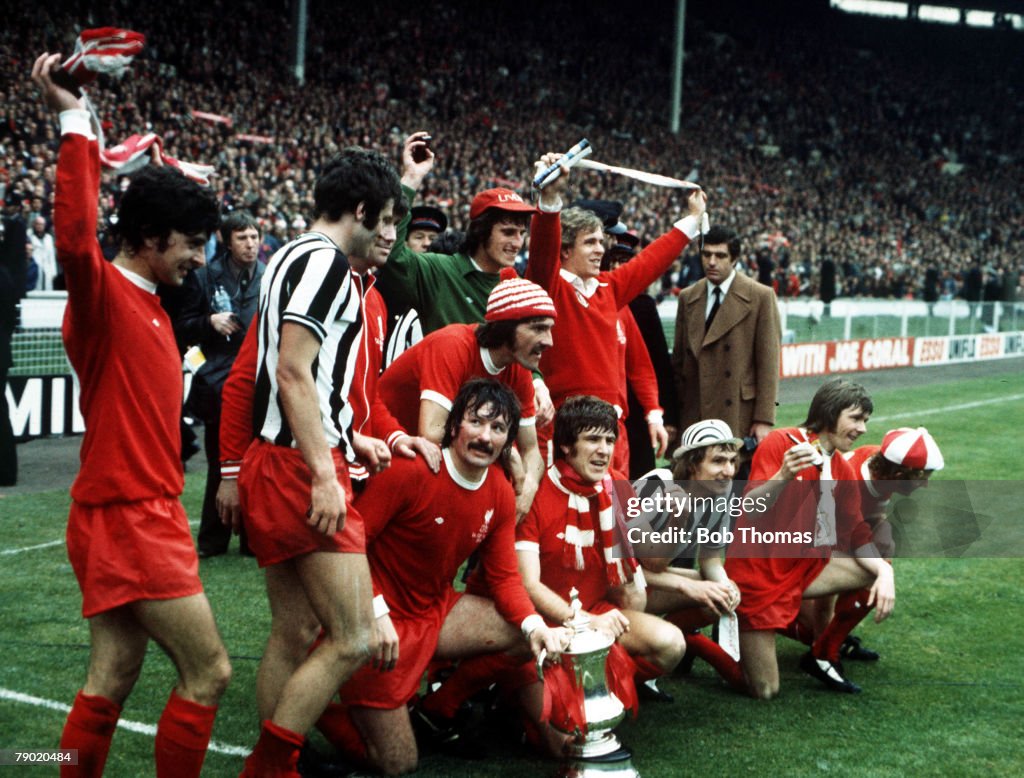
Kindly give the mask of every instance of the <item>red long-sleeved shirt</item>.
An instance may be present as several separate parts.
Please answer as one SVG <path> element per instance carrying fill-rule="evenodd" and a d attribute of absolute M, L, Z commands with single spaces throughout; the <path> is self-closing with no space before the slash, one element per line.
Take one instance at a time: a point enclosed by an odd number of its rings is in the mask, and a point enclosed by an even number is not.
<path fill-rule="evenodd" d="M 96 237 L 100 167 L 97 142 L 79 133 L 65 132 L 58 157 L 54 218 L 58 258 L 65 270 L 69 297 L 62 328 L 66 351 L 81 385 L 80 405 L 86 429 L 81 448 L 81 469 L 70 492 L 73 499 L 86 506 L 180 495 L 183 488 L 179 418 L 183 394 L 181 362 L 170 320 L 147 281 L 134 274 L 127 275 L 104 259 Z"/>

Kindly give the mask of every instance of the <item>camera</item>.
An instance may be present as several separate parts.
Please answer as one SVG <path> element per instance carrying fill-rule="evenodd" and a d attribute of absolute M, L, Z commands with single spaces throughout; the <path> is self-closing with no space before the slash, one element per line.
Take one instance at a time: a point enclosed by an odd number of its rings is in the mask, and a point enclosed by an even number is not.
<path fill-rule="evenodd" d="M 422 143 L 415 146 L 412 150 L 412 155 L 413 161 L 418 163 L 425 161 L 429 158 L 430 143 L 433 137 L 428 135 L 421 138 Z"/>
<path fill-rule="evenodd" d="M 741 450 L 747 454 L 752 454 L 758 446 L 758 441 L 756 437 L 747 435 L 743 439 Z"/>

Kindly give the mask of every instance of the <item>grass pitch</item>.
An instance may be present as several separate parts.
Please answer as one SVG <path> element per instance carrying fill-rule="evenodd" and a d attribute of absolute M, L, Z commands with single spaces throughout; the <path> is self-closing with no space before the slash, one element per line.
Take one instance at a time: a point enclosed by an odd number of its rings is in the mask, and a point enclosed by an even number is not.
<path fill-rule="evenodd" d="M 698 773 L 789 775 L 1021 775 L 1024 756 L 1021 704 L 1024 681 L 1024 571 L 1020 559 L 904 559 L 896 561 L 898 602 L 894 616 L 885 625 L 864 624 L 857 632 L 884 656 L 877 665 L 847 663 L 848 674 L 866 690 L 853 697 L 830 694 L 795 668 L 802 647 L 779 637 L 782 695 L 765 704 L 731 693 L 707 666 L 698 661 L 690 675 L 665 679 L 660 686 L 677 697 L 674 705 L 646 704 L 637 720 L 624 722 L 617 733 L 634 750 L 634 764 L 647 778 Z M 9 495 L 0 500 L 0 748 L 56 749 L 67 706 L 83 681 L 88 657 L 87 624 L 79 617 L 80 599 L 62 542 L 69 497 L 56 491 L 33 495 Z M 887 428 L 926 425 L 941 445 L 948 465 L 935 480 L 1020 479 L 1022 469 L 1017 436 L 1024 423 L 1023 401 L 1024 375 L 930 384 L 926 368 L 919 387 L 874 392 L 875 416 L 864 442 L 878 443 Z M 251 747 L 258 733 L 254 699 L 255 673 L 269 624 L 262 578 L 253 561 L 234 554 L 202 561 L 201 573 L 235 669 L 234 678 L 221 706 L 204 775 L 237 776 L 242 760 L 236 749 Z M 427 776 L 553 776 L 556 765 L 529 756 L 516 745 L 519 734 L 512 725 L 489 742 L 494 758 L 480 762 L 461 762 L 438 757 L 424 758 L 419 774 Z M 156 723 L 175 677 L 170 662 L 154 646 L 122 719 L 150 726 Z M 152 735 L 142 731 L 118 730 L 105 774 L 116 778 L 152 775 Z M 190 516 L 198 517 L 204 474 L 189 473 L 184 501 Z M 799 423 L 806 407 L 782 406 L 779 424 Z M 17 774 L 56 774 L 52 767 L 24 767 Z"/>

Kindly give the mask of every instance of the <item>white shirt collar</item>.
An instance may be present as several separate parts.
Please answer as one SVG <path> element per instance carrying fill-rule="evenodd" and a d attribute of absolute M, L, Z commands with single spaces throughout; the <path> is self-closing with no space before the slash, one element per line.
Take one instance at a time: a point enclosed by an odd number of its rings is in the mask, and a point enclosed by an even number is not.
<path fill-rule="evenodd" d="M 498 375 L 505 369 L 502 367 L 498 367 L 494 362 L 487 348 L 481 347 L 480 352 L 481 359 L 485 368 L 490 375 Z"/>
<path fill-rule="evenodd" d="M 728 277 L 721 284 L 717 286 L 721 291 L 723 302 L 736 276 L 736 270 L 734 268 Z M 708 287 L 708 297 L 713 299 L 713 290 L 717 287 L 709 282 Z"/>
<path fill-rule="evenodd" d="M 486 469 L 481 478 L 477 481 L 473 481 L 460 474 L 455 465 L 451 457 L 450 449 L 446 448 L 442 450 L 442 456 L 445 467 L 449 475 L 456 484 L 462 488 L 471 491 L 475 491 L 482 487 L 486 480 L 488 471 Z"/>
<path fill-rule="evenodd" d="M 563 279 L 568 282 L 579 292 L 586 298 L 591 297 L 601 285 L 597 277 L 593 277 L 585 280 L 575 274 L 562 268 L 559 273 Z"/>
<path fill-rule="evenodd" d="M 867 490 L 874 498 L 882 500 L 882 496 L 876 489 L 873 484 L 869 466 L 870 457 L 861 464 L 861 475 Z"/>
<path fill-rule="evenodd" d="M 118 264 L 114 264 L 114 267 L 127 279 L 132 283 L 147 292 L 155 294 L 157 290 L 157 284 L 130 270 Z"/>

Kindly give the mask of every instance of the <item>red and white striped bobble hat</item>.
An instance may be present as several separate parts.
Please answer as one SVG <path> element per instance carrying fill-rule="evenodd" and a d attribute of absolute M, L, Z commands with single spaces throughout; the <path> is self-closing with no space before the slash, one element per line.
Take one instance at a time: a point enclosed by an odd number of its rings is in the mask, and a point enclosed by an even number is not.
<path fill-rule="evenodd" d="M 938 471 L 944 467 L 943 457 L 935 440 L 923 426 L 916 428 L 897 428 L 886 433 L 881 446 L 881 453 L 885 459 L 897 465 L 916 470 Z"/>
<path fill-rule="evenodd" d="M 552 300 L 545 290 L 536 284 L 518 277 L 514 269 L 505 267 L 501 272 L 501 280 L 489 295 L 485 318 L 487 322 L 524 319 L 535 317 L 556 317 L 556 311 Z"/>

